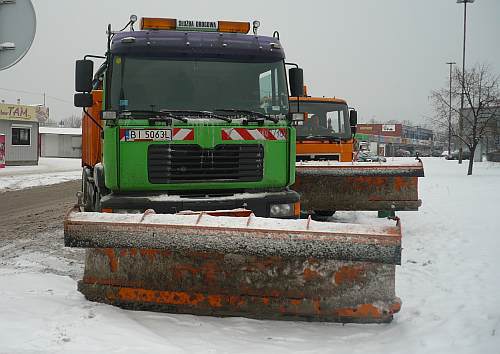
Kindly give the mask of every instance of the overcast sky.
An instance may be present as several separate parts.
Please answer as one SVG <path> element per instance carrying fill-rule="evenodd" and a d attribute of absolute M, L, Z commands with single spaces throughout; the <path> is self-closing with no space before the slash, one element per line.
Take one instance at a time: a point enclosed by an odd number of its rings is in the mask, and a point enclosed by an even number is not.
<path fill-rule="evenodd" d="M 350 105 L 358 109 L 361 122 L 374 118 L 378 120 L 408 120 L 421 124 L 432 111 L 427 100 L 431 90 L 447 85 L 448 71 L 447 61 L 461 62 L 463 26 L 463 5 L 456 4 L 456 0 L 334 0 L 300 2 L 269 0 L 255 0 L 242 3 L 226 0 L 222 1 L 82 0 L 33 0 L 38 23 L 35 41 L 26 57 L 14 67 L 0 72 L 0 98 L 13 103 L 19 97 L 23 103 L 32 104 L 43 102 L 42 92 L 46 92 L 52 119 L 56 120 L 80 112 L 71 105 L 74 86 L 74 61 L 86 54 L 104 54 L 106 43 L 105 29 L 109 22 L 115 29 L 123 27 L 132 13 L 139 16 L 250 21 L 257 19 L 263 23 L 258 34 L 269 35 L 278 29 L 288 61 L 298 62 L 303 69 L 310 96 L 335 96 L 347 99 Z M 495 73 L 500 74 L 500 0 L 476 0 L 467 10 L 467 66 L 481 62 L 489 63 Z M 41 93 L 35 94 L 10 92 L 3 89 Z"/>

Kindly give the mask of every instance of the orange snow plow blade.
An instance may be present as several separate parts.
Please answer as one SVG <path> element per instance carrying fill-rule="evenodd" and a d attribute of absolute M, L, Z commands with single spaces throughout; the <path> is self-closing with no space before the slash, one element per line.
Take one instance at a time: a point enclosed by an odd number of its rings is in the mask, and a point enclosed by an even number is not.
<path fill-rule="evenodd" d="M 301 195 L 301 206 L 304 211 L 325 210 L 337 211 L 341 210 L 354 211 L 358 210 L 375 211 L 399 211 L 418 210 L 422 202 L 418 197 L 418 178 L 424 176 L 424 168 L 421 162 L 405 165 L 397 165 L 374 163 L 328 163 L 328 161 L 316 161 L 312 163 L 296 163 L 296 183 L 291 187 Z"/>
<path fill-rule="evenodd" d="M 399 221 L 394 225 L 373 226 L 316 222 L 312 220 L 287 220 L 258 218 L 252 214 L 246 217 L 214 216 L 209 213 L 187 214 L 115 214 L 87 213 L 72 209 L 64 221 L 65 246 L 87 248 L 84 276 L 78 287 L 87 299 L 131 309 L 219 316 L 239 316 L 262 319 L 356 322 L 389 322 L 400 307 L 400 300 L 395 295 L 395 267 L 401 260 L 401 230 Z"/>

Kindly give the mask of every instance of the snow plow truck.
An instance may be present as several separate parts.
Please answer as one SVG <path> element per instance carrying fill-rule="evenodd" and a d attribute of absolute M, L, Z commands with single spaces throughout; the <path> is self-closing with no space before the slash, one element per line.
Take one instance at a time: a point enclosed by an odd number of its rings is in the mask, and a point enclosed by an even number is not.
<path fill-rule="evenodd" d="M 355 156 L 356 152 L 354 135 L 356 131 L 357 119 L 357 112 L 349 107 L 345 100 L 333 97 L 309 97 L 305 91 L 304 97 L 290 97 L 290 104 L 292 111 L 300 110 L 303 114 L 303 118 L 295 121 L 296 133 L 296 182 L 291 188 L 301 194 L 301 206 L 304 211 L 320 218 L 331 216 L 336 211 L 378 211 L 381 216 L 395 215 L 395 211 L 417 211 L 421 203 L 418 194 L 418 178 L 425 176 L 422 161 L 412 163 L 376 163 L 356 162 Z"/>
<path fill-rule="evenodd" d="M 298 115 L 290 109 L 288 96 L 303 96 L 302 70 L 295 66 L 286 71 L 285 54 L 276 31 L 273 36 L 257 35 L 259 22 L 177 20 L 166 18 L 141 18 L 139 31 L 132 28 L 138 19 L 133 15 L 124 30 L 115 32 L 108 26 L 108 48 L 104 56 L 87 56 L 76 63 L 75 106 L 83 107 L 82 184 L 78 204 L 68 212 L 64 222 L 65 246 L 86 248 L 84 276 L 77 286 L 87 299 L 132 309 L 219 316 L 240 316 L 262 319 L 356 322 L 388 322 L 400 308 L 400 300 L 395 295 L 395 268 L 401 261 L 401 229 L 399 221 L 389 220 L 385 224 L 369 225 L 323 223 L 308 219 L 298 219 L 300 208 L 299 194 L 290 188 L 295 179 L 295 130 L 291 124 Z M 95 72 L 91 58 L 102 60 L 103 64 Z"/>

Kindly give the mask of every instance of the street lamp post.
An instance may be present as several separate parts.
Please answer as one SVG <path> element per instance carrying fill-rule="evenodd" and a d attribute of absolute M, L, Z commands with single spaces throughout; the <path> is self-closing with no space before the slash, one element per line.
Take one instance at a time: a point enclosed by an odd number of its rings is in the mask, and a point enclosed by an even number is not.
<path fill-rule="evenodd" d="M 447 62 L 446 64 L 450 65 L 449 66 L 449 109 L 448 130 L 448 155 L 451 155 L 451 127 L 452 107 L 452 66 L 457 63 L 455 62 Z"/>
<path fill-rule="evenodd" d="M 466 21 L 467 7 L 467 3 L 472 3 L 476 0 L 457 0 L 456 3 L 464 3 L 464 22 L 463 45 L 463 53 L 462 60 L 463 58 L 462 67 L 462 79 L 461 102 L 461 106 L 459 116 L 459 164 L 463 163 L 462 162 L 463 144 L 462 145 L 463 125 L 463 115 L 464 101 L 465 79 L 465 53 L 466 31 Z"/>

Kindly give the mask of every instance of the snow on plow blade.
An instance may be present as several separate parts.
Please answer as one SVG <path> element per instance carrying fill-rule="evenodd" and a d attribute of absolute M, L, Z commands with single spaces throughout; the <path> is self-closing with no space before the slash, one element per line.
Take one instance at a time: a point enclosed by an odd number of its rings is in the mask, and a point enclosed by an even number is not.
<path fill-rule="evenodd" d="M 79 289 L 89 300 L 107 303 L 131 309 L 219 316 L 239 316 L 262 319 L 281 319 L 349 322 L 389 322 L 400 307 L 400 301 L 395 295 L 395 266 L 401 262 L 401 231 L 399 223 L 391 226 L 368 226 L 348 224 L 321 223 L 310 220 L 284 220 L 249 217 L 214 216 L 203 213 L 195 215 L 129 214 L 107 214 L 78 212 L 75 208 L 67 215 L 64 225 L 65 246 L 87 248 L 84 277 L 79 283 Z"/>
<path fill-rule="evenodd" d="M 422 203 L 418 198 L 418 177 L 424 177 L 424 171 L 422 162 L 406 165 L 395 165 L 375 163 L 335 163 L 330 165 L 326 162 L 317 162 L 310 164 L 306 162 L 296 164 L 296 181 L 292 188 L 301 195 L 301 208 L 306 211 L 321 210 L 371 210 L 376 211 L 417 210 Z"/>

